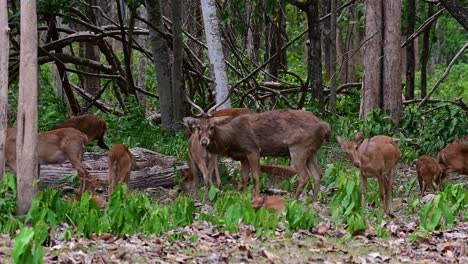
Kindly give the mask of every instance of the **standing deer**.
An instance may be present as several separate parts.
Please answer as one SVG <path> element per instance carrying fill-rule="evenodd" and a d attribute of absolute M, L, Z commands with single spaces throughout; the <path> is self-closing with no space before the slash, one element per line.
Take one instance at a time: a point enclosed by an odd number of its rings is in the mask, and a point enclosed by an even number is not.
<path fill-rule="evenodd" d="M 219 103 L 214 106 L 206 113 L 186 96 L 187 101 L 204 114 L 199 118 L 190 120 L 200 132 L 198 137 L 199 143 L 211 153 L 218 155 L 230 157 L 241 162 L 242 188 L 245 192 L 247 185 L 249 172 L 252 171 L 254 182 L 254 191 L 253 196 L 259 196 L 260 156 L 290 156 L 293 166 L 298 173 L 298 186 L 294 196 L 298 198 L 312 173 L 315 181 L 313 200 L 317 200 L 321 175 L 316 158 L 319 149 L 324 140 L 329 138 L 331 132 L 329 124 L 321 120 L 308 111 L 300 110 L 276 110 L 239 116 L 224 124 L 219 124 L 219 120 L 213 118 L 211 112 L 224 102 Z"/>
<path fill-rule="evenodd" d="M 442 171 L 440 166 L 435 159 L 431 157 L 426 155 L 422 155 L 417 159 L 416 163 L 416 167 L 417 177 L 420 188 L 420 196 L 423 196 L 428 185 L 434 193 L 439 190 L 439 184 L 441 180 L 442 175 Z"/>
<path fill-rule="evenodd" d="M 459 143 L 455 143 L 449 145 L 445 148 L 440 151 L 437 156 L 437 161 L 442 168 L 443 173 L 442 174 L 441 180 L 445 179 L 449 173 L 453 172 L 457 172 L 461 174 L 468 175 L 468 144 Z"/>
<path fill-rule="evenodd" d="M 363 142 L 363 132 L 358 132 L 353 140 L 347 141 L 342 137 L 338 136 L 337 140 L 343 149 L 347 154 L 352 163 L 355 167 L 360 168 L 360 177 L 362 197 L 362 206 L 365 207 L 366 187 L 366 182 L 368 177 L 376 177 L 378 181 L 380 196 L 383 202 L 385 214 L 391 214 L 392 192 L 392 188 L 395 177 L 397 163 L 400 157 L 400 151 L 392 138 L 387 136 L 376 136 L 370 139 L 365 139 Z"/>
<path fill-rule="evenodd" d="M 201 173 L 203 177 L 206 186 L 214 185 L 213 180 L 213 172 L 215 175 L 216 185 L 218 188 L 221 184 L 216 154 L 208 152 L 205 147 L 201 146 L 199 143 L 199 129 L 194 128 L 190 119 L 185 118 L 184 121 L 185 126 L 190 129 L 189 150 L 190 163 L 188 172 L 182 181 L 182 189 L 187 193 L 191 193 L 197 190 L 198 184 L 199 173 Z M 250 109 L 244 108 L 227 108 L 214 112 L 213 117 L 223 117 L 223 123 L 227 123 L 234 118 L 240 115 L 254 113 Z"/>
<path fill-rule="evenodd" d="M 136 164 L 132 154 L 126 146 L 122 144 L 115 144 L 109 152 L 108 157 L 109 183 L 108 190 L 108 194 L 110 198 L 113 190 L 117 185 L 121 181 L 128 185 L 130 178 L 131 171 L 136 168 Z"/>
<path fill-rule="evenodd" d="M 56 130 L 39 133 L 38 154 L 37 152 L 39 165 L 61 163 L 67 160 L 71 162 L 73 168 L 76 169 L 81 183 L 78 192 L 78 197 L 80 197 L 87 188 L 89 181 L 89 175 L 85 167 L 82 162 L 82 157 L 88 142 L 87 136 L 74 128 L 62 128 Z M 8 167 L 16 173 L 17 169 L 16 150 L 16 128 L 9 128 L 7 132 L 7 138 L 5 152 Z"/>
<path fill-rule="evenodd" d="M 69 127 L 74 128 L 80 131 L 88 136 L 89 142 L 91 142 L 97 139 L 98 141 L 98 146 L 109 151 L 109 147 L 105 144 L 104 139 L 104 135 L 107 131 L 107 125 L 104 119 L 98 116 L 92 115 L 82 115 L 80 116 L 75 116 L 61 123 L 55 125 L 49 130 L 54 130 L 60 128 L 64 128 Z"/>

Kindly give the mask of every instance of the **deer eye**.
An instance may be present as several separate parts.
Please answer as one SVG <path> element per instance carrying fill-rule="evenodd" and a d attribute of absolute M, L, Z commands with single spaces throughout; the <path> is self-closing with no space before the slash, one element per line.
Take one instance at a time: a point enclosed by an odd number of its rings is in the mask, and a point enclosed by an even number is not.
<path fill-rule="evenodd" d="M 214 126 L 212 124 L 209 128 L 210 131 L 213 131 L 214 130 Z"/>

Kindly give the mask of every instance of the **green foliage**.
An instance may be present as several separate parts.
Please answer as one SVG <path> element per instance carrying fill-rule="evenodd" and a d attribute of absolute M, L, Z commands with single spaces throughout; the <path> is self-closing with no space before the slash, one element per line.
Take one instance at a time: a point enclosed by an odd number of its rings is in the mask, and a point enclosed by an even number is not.
<path fill-rule="evenodd" d="M 295 200 L 288 203 L 286 207 L 286 220 L 288 224 L 289 230 L 294 231 L 300 229 L 310 230 L 315 227 L 317 223 L 317 218 L 311 205 L 307 205 L 303 203 L 299 203 L 299 202 Z"/>
<path fill-rule="evenodd" d="M 334 169 L 334 164 L 326 170 L 331 170 L 338 174 L 335 175 L 337 192 L 333 195 L 331 202 L 332 208 L 332 220 L 338 224 L 346 224 L 348 232 L 353 233 L 357 231 L 364 230 L 367 226 L 365 220 L 366 215 L 361 205 L 361 201 L 362 197 L 360 189 L 360 182 L 358 170 L 352 169 L 342 170 L 344 169 Z"/>
<path fill-rule="evenodd" d="M 20 224 L 16 218 L 14 217 L 16 212 L 16 179 L 12 173 L 6 173 L 0 183 L 0 232 L 14 234 L 17 228 L 19 228 Z"/>
<path fill-rule="evenodd" d="M 462 217 L 462 221 L 466 221 L 468 217 L 465 210 L 468 209 L 468 191 L 464 188 L 464 184 L 459 184 L 449 184 L 444 188 L 443 192 L 436 194 L 434 198 L 423 207 L 421 214 L 421 227 L 429 231 L 433 231 L 437 229 L 449 228 L 453 226 L 455 217 L 460 211 L 464 214 Z"/>
<path fill-rule="evenodd" d="M 43 263 L 43 251 L 41 246 L 47 236 L 43 237 L 43 232 L 38 232 L 38 229 L 25 227 L 21 229 L 18 235 L 16 236 L 12 254 L 14 263 L 29 263 L 34 264 Z M 45 227 L 46 233 L 47 231 L 47 227 Z"/>

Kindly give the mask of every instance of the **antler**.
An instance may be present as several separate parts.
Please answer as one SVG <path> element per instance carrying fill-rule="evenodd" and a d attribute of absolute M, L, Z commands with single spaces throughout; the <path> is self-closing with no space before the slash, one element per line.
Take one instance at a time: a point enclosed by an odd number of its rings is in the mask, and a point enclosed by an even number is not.
<path fill-rule="evenodd" d="M 186 99 L 189 103 L 189 104 L 193 106 L 193 107 L 199 111 L 200 111 L 201 114 L 205 114 L 205 111 L 199 106 L 194 103 L 188 96 L 184 91 L 185 100 Z"/>
<path fill-rule="evenodd" d="M 233 87 L 229 88 L 228 87 L 228 91 L 229 91 L 226 97 L 220 102 L 216 104 L 207 111 L 208 116 L 211 116 L 211 112 L 217 108 L 221 105 L 225 103 L 230 97 L 231 94 L 234 89 Z"/>

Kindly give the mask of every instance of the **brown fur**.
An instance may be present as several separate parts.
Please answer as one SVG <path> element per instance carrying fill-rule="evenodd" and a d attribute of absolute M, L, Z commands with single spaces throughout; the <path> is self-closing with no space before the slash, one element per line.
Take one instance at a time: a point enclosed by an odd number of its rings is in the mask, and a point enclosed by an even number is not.
<path fill-rule="evenodd" d="M 199 128 L 192 128 L 193 123 L 187 122 L 186 126 L 191 132 L 190 131 L 189 148 L 189 153 L 190 161 L 189 168 L 190 170 L 182 180 L 182 189 L 187 193 L 194 193 L 198 187 L 198 180 L 200 172 L 203 177 L 205 185 L 209 186 L 213 185 L 220 186 L 221 182 L 218 167 L 216 154 L 208 152 L 205 147 L 201 146 L 199 143 Z M 244 108 L 227 108 L 214 112 L 213 117 L 223 117 L 222 123 L 227 123 L 235 117 L 240 115 L 253 113 L 250 109 Z M 213 172 L 215 177 L 216 183 L 213 182 Z"/>
<path fill-rule="evenodd" d="M 117 185 L 121 181 L 128 185 L 130 178 L 131 171 L 136 167 L 136 164 L 132 154 L 126 146 L 122 144 L 115 144 L 109 152 L 108 157 L 109 183 L 108 192 L 109 198 L 112 194 L 112 191 Z"/>
<path fill-rule="evenodd" d="M 254 210 L 257 210 L 263 207 L 266 209 L 270 209 L 270 208 L 274 209 L 277 213 L 284 211 L 285 207 L 285 200 L 283 197 L 275 195 L 271 195 L 273 196 L 268 196 L 262 197 L 258 196 L 253 198 L 251 202 L 252 206 Z"/>
<path fill-rule="evenodd" d="M 343 149 L 348 155 L 351 161 L 354 166 L 360 168 L 361 189 L 362 195 L 362 204 L 365 205 L 366 189 L 366 182 L 368 177 L 376 177 L 378 181 L 380 194 L 384 206 L 384 210 L 387 214 L 391 214 L 392 192 L 393 182 L 394 182 L 397 163 L 400 157 L 400 152 L 397 145 L 396 145 L 391 137 L 385 136 L 376 136 L 370 139 L 363 140 L 363 133 L 359 131 L 356 135 L 354 140 L 348 141 L 345 140 L 341 137 L 337 137 L 337 139 Z"/>
<path fill-rule="evenodd" d="M 61 163 L 67 160 L 71 162 L 73 168 L 77 170 L 81 183 L 78 193 L 79 197 L 87 188 L 87 180 L 89 175 L 85 167 L 82 163 L 82 157 L 88 142 L 88 136 L 73 128 L 62 128 L 51 131 L 39 133 L 38 152 L 38 161 L 40 165 L 45 164 L 52 164 Z M 7 166 L 16 172 L 16 168 L 17 164 L 16 159 L 16 128 L 8 128 L 7 141 L 5 150 L 7 162 Z"/>
<path fill-rule="evenodd" d="M 98 140 L 98 146 L 104 149 L 108 150 L 109 148 L 105 143 L 103 138 L 107 130 L 107 125 L 104 119 L 98 116 L 92 115 L 82 115 L 80 116 L 75 116 L 59 124 L 54 125 L 51 130 L 68 127 L 74 128 L 80 131 L 88 136 L 89 142 L 96 140 Z"/>
<path fill-rule="evenodd" d="M 275 110 L 262 113 L 255 113 L 247 115 L 241 115 L 233 119 L 229 123 L 220 125 L 216 124 L 216 120 L 206 115 L 194 121 L 200 130 L 200 144 L 207 147 L 208 151 L 218 155 L 227 156 L 240 161 L 242 166 L 241 170 L 243 190 L 246 190 L 249 172 L 252 169 L 254 184 L 254 197 L 259 195 L 259 181 L 260 167 L 259 160 L 261 156 L 286 156 L 291 155 L 292 163 L 299 176 L 299 183 L 294 197 L 298 198 L 302 190 L 312 174 L 315 181 L 313 200 L 316 201 L 321 177 L 321 173 L 316 160 L 317 152 L 322 144 L 330 135 L 330 126 L 309 112 L 301 110 Z"/>
<path fill-rule="evenodd" d="M 468 144 L 454 143 L 456 144 L 451 144 L 439 152 L 437 157 L 437 161 L 442 168 L 443 172 L 442 176 L 442 180 L 446 178 L 448 174 L 452 172 L 456 172 L 464 175 L 468 175 Z"/>
<path fill-rule="evenodd" d="M 420 195 L 423 196 L 428 185 L 434 193 L 439 190 L 439 185 L 442 175 L 442 171 L 439 165 L 435 159 L 427 155 L 423 155 L 418 158 L 416 162 L 417 179 L 419 183 L 420 189 Z"/>
<path fill-rule="evenodd" d="M 282 179 L 288 179 L 292 177 L 298 173 L 293 168 L 289 166 L 275 165 L 261 165 L 260 170 L 264 173 L 268 174 L 269 176 L 276 177 Z"/>

